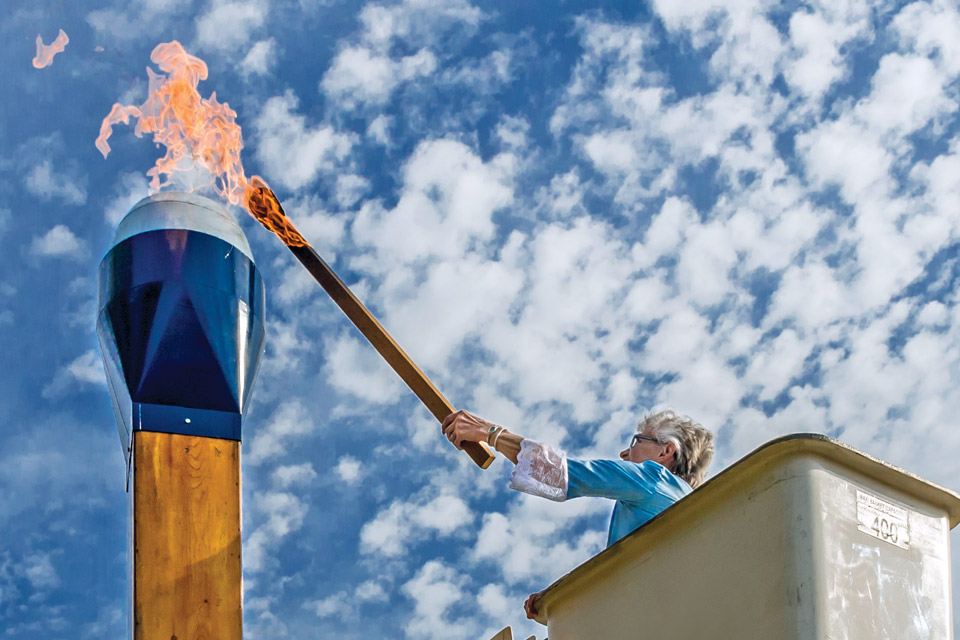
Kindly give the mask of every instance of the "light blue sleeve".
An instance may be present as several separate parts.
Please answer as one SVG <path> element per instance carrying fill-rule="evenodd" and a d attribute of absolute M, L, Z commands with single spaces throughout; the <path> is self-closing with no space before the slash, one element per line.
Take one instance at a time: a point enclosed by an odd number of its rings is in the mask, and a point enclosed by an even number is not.
<path fill-rule="evenodd" d="M 652 462 L 637 463 L 620 460 L 568 460 L 568 475 L 567 498 L 584 497 L 602 497 L 630 503 L 644 502 L 652 497 L 663 494 L 664 484 L 674 484 L 665 475 L 673 475 L 659 464 Z"/>

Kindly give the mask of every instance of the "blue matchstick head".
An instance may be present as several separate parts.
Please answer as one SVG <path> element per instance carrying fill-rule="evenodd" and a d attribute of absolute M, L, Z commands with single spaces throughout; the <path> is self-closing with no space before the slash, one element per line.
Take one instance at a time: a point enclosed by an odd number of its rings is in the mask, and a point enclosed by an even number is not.
<path fill-rule="evenodd" d="M 264 287 L 241 227 L 216 203 L 200 196 L 179 192 L 164 192 L 143 199 L 120 221 L 112 247 L 99 265 L 99 309 L 97 330 L 123 448 L 128 464 L 132 431 L 140 430 L 187 434 L 240 440 L 242 419 L 247 410 L 264 345 Z"/>

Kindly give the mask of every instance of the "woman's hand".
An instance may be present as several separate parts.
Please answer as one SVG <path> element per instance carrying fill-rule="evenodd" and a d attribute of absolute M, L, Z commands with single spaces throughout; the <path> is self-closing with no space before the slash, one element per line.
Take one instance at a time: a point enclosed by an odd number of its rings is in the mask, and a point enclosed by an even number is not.
<path fill-rule="evenodd" d="M 527 618 L 532 620 L 535 619 L 538 614 L 536 607 L 534 606 L 534 602 L 539 595 L 543 592 L 541 591 L 532 594 L 528 597 L 524 604 L 524 608 Z"/>
<path fill-rule="evenodd" d="M 449 414 L 444 420 L 441 427 L 444 434 L 451 443 L 458 449 L 462 449 L 462 443 L 466 441 L 477 442 L 486 442 L 491 428 L 494 424 L 463 410 Z"/>

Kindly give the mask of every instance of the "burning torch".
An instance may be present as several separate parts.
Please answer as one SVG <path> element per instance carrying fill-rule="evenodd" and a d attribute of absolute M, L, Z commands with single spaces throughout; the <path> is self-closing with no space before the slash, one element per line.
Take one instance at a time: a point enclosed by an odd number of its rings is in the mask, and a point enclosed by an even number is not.
<path fill-rule="evenodd" d="M 245 205 L 249 212 L 265 227 L 276 234 L 330 296 L 356 327 L 440 422 L 455 409 L 389 334 L 372 314 L 311 246 L 306 242 L 286 216 L 275 194 L 259 177 L 253 176 L 245 194 Z M 464 442 L 462 447 L 477 465 L 485 470 L 495 458 L 485 443 Z"/>

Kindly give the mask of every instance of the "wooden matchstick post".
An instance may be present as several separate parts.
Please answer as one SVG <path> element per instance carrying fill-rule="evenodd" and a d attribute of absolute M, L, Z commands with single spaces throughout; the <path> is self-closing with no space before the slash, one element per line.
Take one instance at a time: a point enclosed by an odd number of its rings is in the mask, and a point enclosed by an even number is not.
<path fill-rule="evenodd" d="M 134 433 L 132 505 L 133 533 L 133 640 L 184 640 L 193 639 L 242 640 L 242 596 L 240 486 L 240 441 L 176 434 L 140 431 Z"/>

